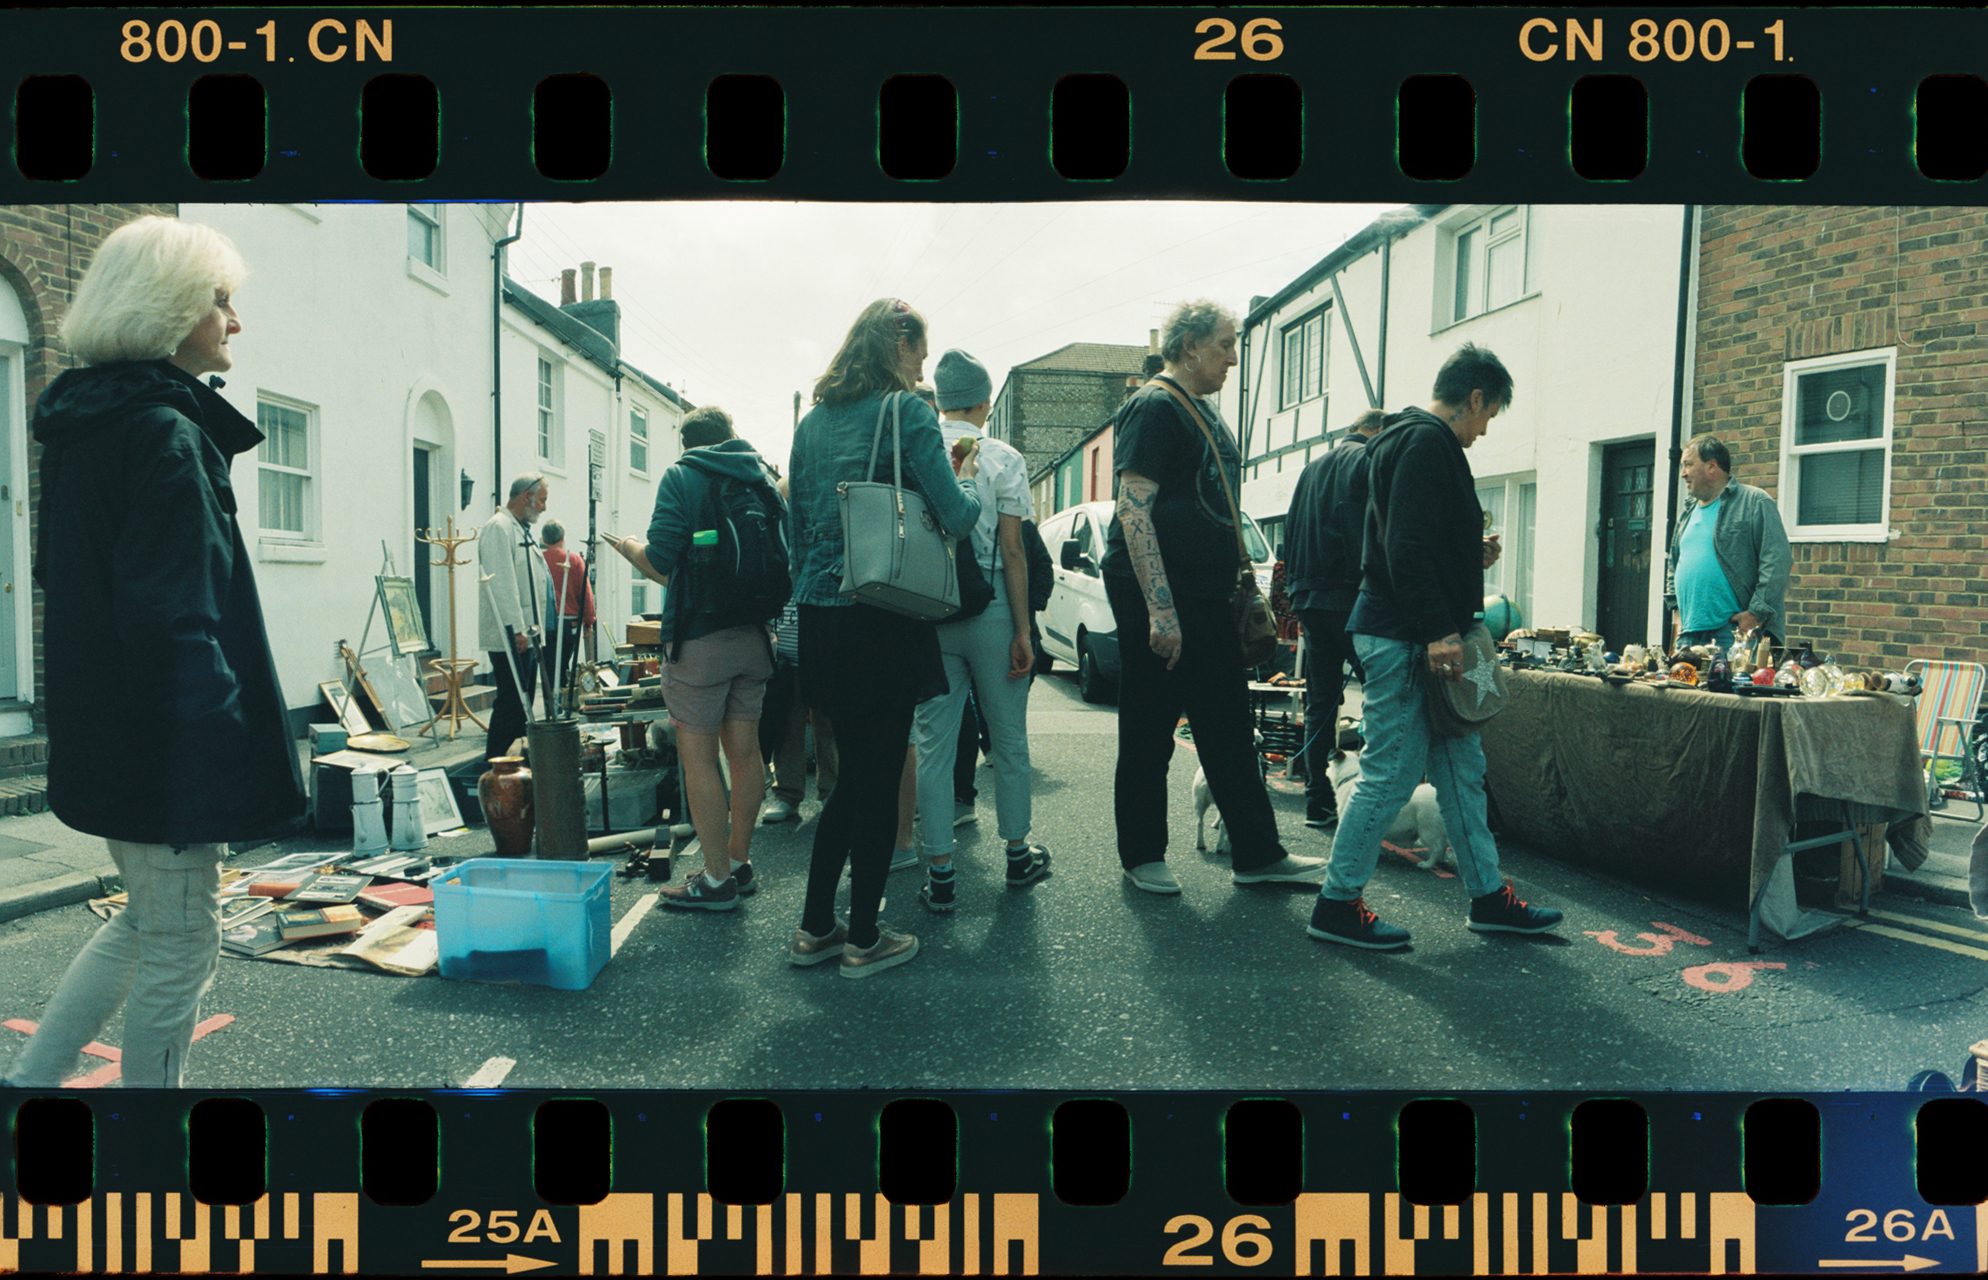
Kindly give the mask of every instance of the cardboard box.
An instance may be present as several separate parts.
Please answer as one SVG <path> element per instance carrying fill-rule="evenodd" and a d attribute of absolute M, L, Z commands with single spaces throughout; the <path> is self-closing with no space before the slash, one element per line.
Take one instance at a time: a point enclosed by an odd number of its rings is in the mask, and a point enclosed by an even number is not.
<path fill-rule="evenodd" d="M 660 636 L 661 626 L 660 621 L 632 620 L 627 625 L 626 638 L 627 644 L 639 646 L 657 646 L 661 644 Z"/>
<path fill-rule="evenodd" d="M 566 990 L 586 989 L 612 953 L 609 901 L 610 864 L 556 860 L 480 858 L 463 863 L 451 873 L 432 882 L 441 975 L 446 978 L 488 981 L 519 981 Z"/>

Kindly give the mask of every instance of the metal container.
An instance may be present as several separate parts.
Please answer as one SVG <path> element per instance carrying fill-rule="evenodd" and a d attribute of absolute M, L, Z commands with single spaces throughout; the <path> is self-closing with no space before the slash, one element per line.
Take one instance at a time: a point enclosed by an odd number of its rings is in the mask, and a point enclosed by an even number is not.
<path fill-rule="evenodd" d="M 527 730 L 533 776 L 538 858 L 584 860 L 588 857 L 585 801 L 581 777 L 579 721 L 573 719 L 534 721 Z"/>

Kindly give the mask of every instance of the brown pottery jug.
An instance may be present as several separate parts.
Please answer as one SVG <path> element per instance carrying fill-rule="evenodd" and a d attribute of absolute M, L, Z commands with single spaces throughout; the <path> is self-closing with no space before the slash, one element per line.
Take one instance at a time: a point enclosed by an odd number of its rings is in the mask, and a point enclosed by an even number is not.
<path fill-rule="evenodd" d="M 532 774 L 520 755 L 492 758 L 489 771 L 479 777 L 478 793 L 484 820 L 494 837 L 496 857 L 527 858 L 531 856 L 535 827 Z"/>

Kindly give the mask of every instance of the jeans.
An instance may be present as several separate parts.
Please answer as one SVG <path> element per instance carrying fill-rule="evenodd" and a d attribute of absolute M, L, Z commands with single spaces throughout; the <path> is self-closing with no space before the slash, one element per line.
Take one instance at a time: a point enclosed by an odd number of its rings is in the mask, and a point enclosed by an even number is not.
<path fill-rule="evenodd" d="M 1680 633 L 1677 639 L 1677 646 L 1681 648 L 1693 645 L 1704 645 L 1712 649 L 1715 654 L 1724 655 L 1734 642 L 1735 632 L 1730 624 L 1721 627 L 1707 630 Z"/>
<path fill-rule="evenodd" d="M 1467 893 L 1474 898 L 1497 892 L 1503 886 L 1496 846 L 1488 828 L 1484 753 L 1479 735 L 1452 738 L 1435 735 L 1428 722 L 1421 668 L 1427 665 L 1427 648 L 1422 644 L 1355 633 L 1352 643 L 1365 671 L 1363 729 L 1366 746 L 1360 754 L 1362 774 L 1340 818 L 1321 897 L 1342 901 L 1357 900 L 1374 872 L 1385 832 L 1426 775 L 1436 789 L 1441 813 Z"/>
<path fill-rule="evenodd" d="M 1006 581 L 997 574 L 994 598 L 983 613 L 966 621 L 938 626 L 937 633 L 949 685 L 948 693 L 919 704 L 914 717 L 913 740 L 917 750 L 918 809 L 925 817 L 919 824 L 918 846 L 924 858 L 949 857 L 954 850 L 955 767 L 969 683 L 986 720 L 990 739 L 989 763 L 995 774 L 998 835 L 1010 842 L 1026 839 L 1032 825 L 1031 764 L 1026 722 L 1030 683 L 1026 678 L 1008 679 L 1010 645 L 1015 633 L 1006 598 Z"/>
<path fill-rule="evenodd" d="M 1231 606 L 1223 600 L 1176 599 L 1183 640 L 1179 658 L 1171 672 L 1150 647 L 1150 616 L 1137 582 L 1108 574 L 1104 580 L 1120 638 L 1121 671 L 1114 801 L 1119 856 L 1125 869 L 1163 859 L 1168 839 L 1168 768 L 1175 746 L 1174 730 L 1184 712 L 1190 723 L 1199 760 L 1230 837 L 1234 870 L 1248 872 L 1280 861 L 1288 855 L 1281 843 L 1254 741 L 1246 678 Z"/>
<path fill-rule="evenodd" d="M 227 847 L 219 844 L 190 845 L 176 852 L 172 846 L 107 841 L 129 896 L 127 907 L 103 925 L 70 964 L 41 1017 L 38 1029 L 7 1074 L 13 1085 L 56 1089 L 74 1068 L 83 1046 L 95 1039 L 121 1004 L 125 1009 L 121 1052 L 122 1082 L 127 1087 L 178 1087 L 198 1016 L 199 1002 L 214 978 L 220 953 L 219 868 Z"/>
<path fill-rule="evenodd" d="M 805 794 L 807 734 L 812 723 L 816 761 L 816 797 L 825 800 L 837 781 L 837 756 L 833 728 L 824 710 L 808 707 L 803 699 L 798 666 L 788 660 L 776 658 L 774 675 L 768 683 L 762 708 L 760 739 L 762 758 L 772 766 L 773 778 L 772 796 L 798 808 Z"/>
<path fill-rule="evenodd" d="M 1337 745 L 1337 722 L 1344 691 L 1344 665 L 1350 660 L 1356 674 L 1364 680 L 1363 669 L 1346 628 L 1351 610 L 1304 609 L 1298 615 L 1303 625 L 1306 676 L 1305 711 L 1306 742 L 1300 763 L 1305 776 L 1308 809 L 1315 813 L 1337 809 L 1327 760 Z"/>

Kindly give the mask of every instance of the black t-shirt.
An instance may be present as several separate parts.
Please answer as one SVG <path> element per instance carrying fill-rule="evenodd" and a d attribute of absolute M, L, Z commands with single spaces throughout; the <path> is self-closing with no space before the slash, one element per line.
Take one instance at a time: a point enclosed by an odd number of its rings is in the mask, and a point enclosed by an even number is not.
<path fill-rule="evenodd" d="M 1229 599 L 1239 580 L 1240 556 L 1229 494 L 1203 432 L 1179 401 L 1165 388 L 1148 386 L 1135 393 L 1121 410 L 1114 432 L 1114 471 L 1131 471 L 1159 483 L 1152 517 L 1171 592 L 1180 597 Z M 1240 495 L 1240 450 L 1211 398 L 1195 400 L 1219 447 L 1220 466 L 1228 471 L 1229 485 Z M 1113 516 L 1102 572 L 1129 579 L 1135 578 L 1120 520 Z"/>

